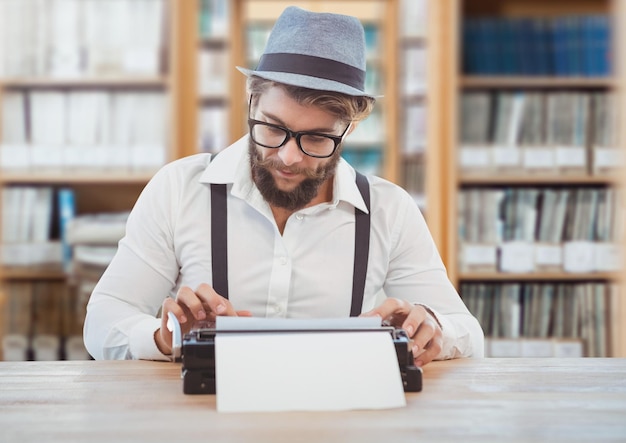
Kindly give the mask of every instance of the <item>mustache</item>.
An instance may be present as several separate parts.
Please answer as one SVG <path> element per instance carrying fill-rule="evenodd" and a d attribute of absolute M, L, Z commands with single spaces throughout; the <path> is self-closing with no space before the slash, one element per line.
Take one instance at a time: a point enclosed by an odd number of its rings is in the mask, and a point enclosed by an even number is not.
<path fill-rule="evenodd" d="M 319 178 L 319 171 L 315 170 L 311 170 L 310 168 L 290 167 L 286 166 L 283 162 L 276 158 L 269 158 L 263 159 L 257 155 L 256 161 L 256 165 L 263 168 L 268 169 L 272 168 L 277 169 L 291 173 L 304 175 L 308 178 L 315 179 Z"/>

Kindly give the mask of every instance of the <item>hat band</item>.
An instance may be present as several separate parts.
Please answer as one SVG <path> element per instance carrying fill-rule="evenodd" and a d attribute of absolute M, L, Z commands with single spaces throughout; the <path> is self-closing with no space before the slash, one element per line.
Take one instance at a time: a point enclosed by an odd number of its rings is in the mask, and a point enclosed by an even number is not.
<path fill-rule="evenodd" d="M 300 54 L 288 53 L 269 53 L 271 54 L 263 54 L 255 71 L 266 71 L 287 73 L 304 75 L 338 82 L 350 86 L 364 92 L 365 71 L 350 65 L 337 61 L 320 57 Z"/>

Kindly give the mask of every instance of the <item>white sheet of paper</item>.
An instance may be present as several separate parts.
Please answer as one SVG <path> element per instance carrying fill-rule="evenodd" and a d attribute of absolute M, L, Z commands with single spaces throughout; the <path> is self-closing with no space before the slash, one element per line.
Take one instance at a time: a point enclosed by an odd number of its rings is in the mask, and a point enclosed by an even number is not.
<path fill-rule="evenodd" d="M 219 316 L 216 319 L 216 330 L 294 330 L 347 329 L 376 328 L 381 326 L 381 321 L 380 317 L 359 317 L 337 318 L 292 319 L 285 318 L 241 317 Z"/>
<path fill-rule="evenodd" d="M 216 401 L 218 412 L 312 411 L 397 408 L 407 405 L 392 338 L 388 331 L 370 332 L 301 332 L 234 334 L 217 334 L 216 339 Z M 321 325 L 315 325 L 316 321 L 304 321 L 309 329 L 319 329 Z M 275 323 L 272 329 L 278 329 L 274 319 L 267 324 Z M 287 323 L 297 323 L 301 320 L 288 320 Z M 287 329 L 296 329 L 293 324 Z"/>

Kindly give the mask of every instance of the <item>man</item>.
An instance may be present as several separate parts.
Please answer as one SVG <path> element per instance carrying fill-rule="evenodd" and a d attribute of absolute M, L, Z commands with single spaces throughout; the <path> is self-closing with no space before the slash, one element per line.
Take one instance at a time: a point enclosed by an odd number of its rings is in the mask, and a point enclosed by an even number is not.
<path fill-rule="evenodd" d="M 340 156 L 342 143 L 371 111 L 376 99 L 364 91 L 365 48 L 363 27 L 356 18 L 337 14 L 313 13 L 291 6 L 278 18 L 258 66 L 254 71 L 239 69 L 248 76 L 249 108 L 249 134 L 214 157 L 203 153 L 181 159 L 162 168 L 144 189 L 131 214 L 117 254 L 96 287 L 88 304 L 84 333 L 85 345 L 95 359 L 168 359 L 171 352 L 171 334 L 167 327 L 168 312 L 175 314 L 185 331 L 194 321 L 226 315 L 304 318 L 346 317 L 350 315 L 376 316 L 408 331 L 416 364 L 421 366 L 435 359 L 483 355 L 483 333 L 477 321 L 469 312 L 451 284 L 423 218 L 410 196 L 403 189 L 375 176 L 357 186 L 354 171 Z M 363 230 L 361 220 L 365 218 L 371 224 Z M 224 207 L 212 207 L 212 201 L 221 201 Z"/>

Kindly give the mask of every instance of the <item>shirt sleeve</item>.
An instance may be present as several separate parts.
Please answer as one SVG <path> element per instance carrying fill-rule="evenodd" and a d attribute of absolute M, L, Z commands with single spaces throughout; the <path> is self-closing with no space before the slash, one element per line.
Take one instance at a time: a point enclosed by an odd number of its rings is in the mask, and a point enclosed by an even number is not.
<path fill-rule="evenodd" d="M 83 333 L 85 346 L 94 359 L 130 359 L 169 360 L 169 356 L 163 355 L 158 349 L 154 340 L 154 333 L 160 326 L 160 320 L 157 316 L 164 299 L 169 296 L 175 284 L 178 268 L 171 236 L 171 215 L 174 211 L 171 186 L 166 186 L 167 172 L 159 172 L 146 187 L 137 201 L 128 219 L 125 237 L 120 241 L 117 253 L 97 284 L 89 300 Z"/>
<path fill-rule="evenodd" d="M 411 303 L 424 305 L 429 307 L 442 325 L 443 339 L 443 346 L 437 360 L 461 357 L 484 357 L 484 334 L 478 321 L 469 311 L 449 279 L 442 261 L 423 216 L 408 194 L 402 209 L 397 215 L 394 225 L 393 242 L 388 273 L 384 291 L 387 296 L 406 300 Z"/>

